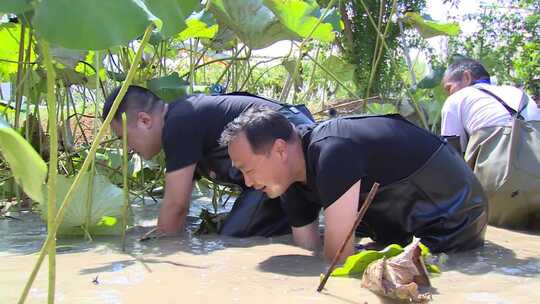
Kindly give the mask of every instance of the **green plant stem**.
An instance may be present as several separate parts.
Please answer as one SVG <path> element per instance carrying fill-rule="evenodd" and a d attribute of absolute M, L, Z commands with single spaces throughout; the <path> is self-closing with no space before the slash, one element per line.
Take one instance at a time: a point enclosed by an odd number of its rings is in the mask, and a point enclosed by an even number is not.
<path fill-rule="evenodd" d="M 370 13 L 368 8 L 365 3 L 364 0 L 360 0 L 361 3 L 372 25 L 375 29 L 378 35 L 382 38 L 381 41 L 384 47 L 389 51 L 391 51 L 391 50 L 386 43 L 384 37 L 378 28 Z M 427 121 L 423 113 L 419 108 L 417 103 L 414 98 L 413 94 L 411 93 L 409 88 L 407 88 L 406 91 L 407 94 L 411 100 L 416 112 L 418 114 L 425 129 L 429 128 Z M 399 67 L 395 60 L 391 55 L 390 58 L 391 62 L 394 66 Z M 400 77 L 400 79 L 402 83 L 406 85 L 405 81 Z"/>
<path fill-rule="evenodd" d="M 54 92 L 55 80 L 55 75 L 49 51 L 49 46 L 46 41 L 42 41 L 41 44 L 47 76 L 47 93 L 48 119 L 50 142 L 50 156 L 48 178 L 48 201 L 47 218 L 48 236 L 51 240 L 51 243 L 47 249 L 49 258 L 48 295 L 48 304 L 53 304 L 55 295 L 56 261 L 56 250 L 55 229 L 56 201 L 56 183 L 57 177 L 58 151 L 57 128 L 56 101 Z"/>
<path fill-rule="evenodd" d="M 375 49 L 375 55 L 373 59 L 372 65 L 372 69 L 370 75 L 366 92 L 365 98 L 369 97 L 375 74 L 381 58 L 382 58 L 382 54 L 384 49 L 383 44 L 389 31 L 392 22 L 388 21 L 387 23 L 382 37 L 380 37 L 381 43 L 377 43 L 377 47 Z M 396 0 L 393 0 L 392 9 L 390 15 L 391 17 L 395 13 L 396 5 Z M 377 30 L 378 34 L 380 31 L 380 22 Z M 381 8 L 381 13 L 379 18 L 382 18 L 382 5 Z M 379 42 L 379 39 L 376 40 Z"/>
<path fill-rule="evenodd" d="M 298 76 L 300 68 L 300 63 L 302 59 L 303 49 L 304 45 L 311 39 L 311 37 L 322 21 L 326 16 L 329 10 L 329 8 L 333 6 L 335 2 L 335 0 L 331 0 L 328 4 L 325 11 L 320 17 L 317 22 L 313 27 L 309 34 L 303 39 L 299 47 L 299 55 L 296 61 L 294 68 L 294 72 L 291 78 L 291 82 L 294 86 L 295 81 Z M 281 101 L 285 101 L 289 94 L 290 88 L 289 86 L 288 90 L 284 91 L 280 98 Z"/>
<path fill-rule="evenodd" d="M 123 173 L 123 185 L 124 203 L 122 213 L 122 229 L 121 233 L 122 245 L 122 251 L 125 252 L 126 238 L 127 219 L 129 204 L 129 200 L 128 169 L 128 160 L 127 129 L 127 117 L 125 111 L 122 115 L 122 134 L 123 151 L 122 155 L 123 159 L 122 169 Z"/>
<path fill-rule="evenodd" d="M 15 105 L 15 111 L 16 109 L 15 116 L 14 127 L 16 130 L 19 126 L 20 115 L 22 103 L 22 94 L 23 90 L 22 83 L 23 75 L 25 66 L 23 62 L 24 60 L 24 47 L 26 27 L 24 21 L 21 25 L 20 37 L 19 42 L 18 63 L 18 67 L 16 77 L 17 84 L 16 88 Z"/>
<path fill-rule="evenodd" d="M 67 209 L 73 198 L 76 189 L 79 185 L 82 174 L 87 171 L 94 157 L 100 141 L 105 134 L 117 110 L 121 100 L 124 96 L 136 72 L 142 53 L 143 49 L 147 42 L 154 26 L 152 24 L 147 27 L 139 48 L 136 54 L 133 62 L 126 77 L 126 81 L 122 84 L 121 88 L 111 107 L 111 109 L 98 133 L 91 146 L 90 151 L 79 172 L 76 176 L 73 183 L 69 189 L 57 213 L 53 226 L 42 247 L 37 261 L 33 269 L 21 295 L 18 302 L 20 304 L 24 303 L 41 265 L 44 259 L 46 252 L 53 242 L 57 231 Z"/>

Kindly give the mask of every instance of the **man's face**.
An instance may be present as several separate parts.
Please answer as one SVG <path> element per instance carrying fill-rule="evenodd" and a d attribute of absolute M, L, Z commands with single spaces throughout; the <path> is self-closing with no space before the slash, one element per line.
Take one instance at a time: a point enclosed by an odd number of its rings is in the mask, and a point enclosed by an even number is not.
<path fill-rule="evenodd" d="M 155 121 L 152 121 L 152 117 L 146 113 L 141 113 L 145 115 L 139 115 L 142 117 L 137 117 L 136 121 L 132 122 L 128 120 L 127 127 L 127 140 L 128 148 L 138 154 L 145 159 L 150 159 L 159 153 L 161 149 L 161 132 L 157 133 L 155 128 L 156 126 Z M 113 120 L 111 123 L 111 128 L 117 136 L 122 137 L 122 126 L 121 121 Z"/>
<path fill-rule="evenodd" d="M 235 137 L 230 143 L 228 148 L 229 154 L 234 166 L 240 170 L 243 174 L 246 185 L 262 191 L 266 193 L 268 197 L 275 198 L 281 195 L 286 191 L 290 184 L 290 168 L 287 164 L 287 143 L 282 140 L 276 140 L 269 151 L 263 154 L 255 154 L 252 150 L 250 145 L 243 131 Z"/>
<path fill-rule="evenodd" d="M 461 79 L 451 79 L 451 77 L 445 76 L 442 81 L 442 85 L 447 95 L 449 96 L 462 89 L 470 85 L 472 81 L 472 77 L 469 71 L 467 70 L 466 72 L 465 70 Z"/>

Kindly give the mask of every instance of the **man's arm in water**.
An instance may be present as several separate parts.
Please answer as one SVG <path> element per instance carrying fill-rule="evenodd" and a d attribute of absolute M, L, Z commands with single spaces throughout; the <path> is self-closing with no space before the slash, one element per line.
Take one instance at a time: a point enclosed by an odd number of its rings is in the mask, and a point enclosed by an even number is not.
<path fill-rule="evenodd" d="M 352 187 L 333 203 L 325 209 L 324 214 L 325 222 L 324 245 L 324 254 L 327 260 L 332 260 L 355 222 L 358 210 L 360 190 L 360 181 L 357 181 Z M 345 258 L 354 253 L 354 237 L 347 242 L 343 252 L 340 256 L 338 261 L 343 262 Z"/>
<path fill-rule="evenodd" d="M 165 177 L 165 193 L 159 213 L 157 227 L 159 231 L 168 235 L 172 235 L 180 233 L 183 229 L 188 212 L 193 188 L 193 179 L 196 163 L 183 168 L 166 174 Z"/>

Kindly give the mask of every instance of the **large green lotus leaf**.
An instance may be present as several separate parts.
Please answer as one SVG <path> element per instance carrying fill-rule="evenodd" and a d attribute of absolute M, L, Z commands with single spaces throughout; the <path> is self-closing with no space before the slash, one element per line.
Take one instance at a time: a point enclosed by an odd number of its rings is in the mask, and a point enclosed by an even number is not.
<path fill-rule="evenodd" d="M 126 44 L 143 34 L 147 26 L 152 22 L 159 23 L 158 19 L 150 13 L 144 4 L 139 0 L 41 0 L 35 9 L 34 24 L 38 35 L 50 42 L 69 49 L 86 50 L 98 50 Z"/>
<path fill-rule="evenodd" d="M 2 0 L 0 3 L 0 12 L 5 13 L 9 13 L 16 14 L 25 12 L 31 9 L 32 7 L 30 2 L 32 1 L 28 0 Z"/>
<path fill-rule="evenodd" d="M 31 145 L 18 133 L 13 129 L 0 117 L 0 151 L 7 162 L 16 180 L 22 187 L 25 193 L 33 200 L 39 202 L 44 202 L 42 190 L 47 173 L 47 167 L 45 163 Z"/>
<path fill-rule="evenodd" d="M 372 250 L 364 250 L 357 254 L 348 257 L 342 267 L 339 267 L 334 270 L 331 275 L 334 276 L 348 276 L 362 274 L 366 267 L 372 262 L 381 258 L 385 257 L 387 258 L 395 256 L 403 252 L 403 247 L 397 244 L 393 244 L 388 246 L 382 250 L 378 251 Z"/>
<path fill-rule="evenodd" d="M 80 183 L 74 194 L 73 200 L 65 212 L 64 218 L 59 227 L 58 235 L 84 235 L 86 231 L 82 228 L 86 225 L 87 205 L 87 200 L 92 192 L 91 198 L 92 200 L 91 209 L 90 224 L 87 230 L 91 235 L 116 235 L 120 234 L 121 230 L 123 203 L 123 190 L 114 185 L 105 177 L 101 175 L 94 175 L 93 186 L 93 192 L 88 191 L 89 179 L 92 173 L 88 172 L 82 175 Z M 56 198 L 57 210 L 58 210 L 75 178 L 60 175 L 57 177 Z M 40 206 L 43 221 L 47 221 L 47 204 L 43 202 Z"/>
<path fill-rule="evenodd" d="M 200 10 L 201 4 L 199 0 L 145 0 L 148 8 L 154 15 L 161 19 L 163 26 L 161 30 L 161 35 L 165 38 L 169 38 L 184 30 L 187 26 L 185 21 L 192 13 L 192 12 Z"/>
<path fill-rule="evenodd" d="M 460 28 L 458 22 L 446 23 L 437 22 L 430 20 L 424 19 L 419 13 L 413 12 L 407 12 L 403 18 L 404 22 L 415 27 L 424 38 L 429 38 L 441 35 L 453 36 L 457 36 L 460 32 Z"/>
<path fill-rule="evenodd" d="M 310 34 L 317 23 L 322 13 L 316 1 L 312 0 L 305 1 L 299 0 L 263 0 L 265 5 L 273 12 L 283 25 L 293 32 L 304 38 Z M 332 9 L 325 14 L 325 17 L 310 37 L 324 42 L 332 42 L 335 37 L 334 31 L 340 31 L 339 20 L 339 15 L 335 9 Z"/>
<path fill-rule="evenodd" d="M 214 38 L 217 32 L 219 27 L 215 19 L 211 13 L 206 10 L 204 10 L 193 14 L 186 20 L 187 28 L 182 31 L 179 35 L 179 39 L 183 41 L 192 38 L 204 38 L 209 39 Z"/>
<path fill-rule="evenodd" d="M 349 81 L 353 80 L 355 68 L 355 66 L 334 55 L 331 55 L 324 61 L 323 66 L 329 70 L 336 78 L 343 82 Z M 330 76 L 325 74 L 327 78 L 334 80 Z"/>
<path fill-rule="evenodd" d="M 263 4 L 263 0 L 208 0 L 208 9 L 216 18 L 220 25 L 220 29 L 223 26 L 231 29 L 240 39 L 244 43 L 252 49 L 257 49 L 266 47 L 280 40 L 286 40 L 299 39 L 300 37 L 297 33 L 293 32 L 285 27 L 268 7 Z"/>
<path fill-rule="evenodd" d="M 156 78 L 148 80 L 147 84 L 148 88 L 162 99 L 167 102 L 172 101 L 179 97 L 183 96 L 187 94 L 187 87 L 189 83 L 179 77 L 178 73 L 175 72 L 170 75 L 164 77 Z"/>

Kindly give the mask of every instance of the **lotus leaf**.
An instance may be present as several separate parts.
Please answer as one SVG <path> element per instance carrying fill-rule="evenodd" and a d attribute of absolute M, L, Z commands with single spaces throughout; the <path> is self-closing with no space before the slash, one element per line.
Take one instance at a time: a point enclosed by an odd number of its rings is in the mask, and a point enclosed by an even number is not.
<path fill-rule="evenodd" d="M 43 0 L 38 3 L 35 11 L 34 24 L 38 35 L 50 42 L 69 49 L 86 50 L 98 50 L 120 45 L 124 45 L 142 35 L 146 28 L 151 22 L 160 23 L 158 19 L 147 9 L 144 3 L 139 0 L 96 0 L 92 1 L 82 0 Z"/>
<path fill-rule="evenodd" d="M 212 14 L 205 10 L 200 12 L 192 14 L 186 21 L 187 27 L 179 35 L 180 40 L 186 40 L 192 38 L 205 38 L 209 39 L 214 38 L 217 32 L 219 27 L 212 15 Z"/>
<path fill-rule="evenodd" d="M 44 198 L 42 191 L 47 173 L 47 167 L 45 163 L 29 143 L 18 133 L 13 129 L 0 117 L 0 150 L 9 165 L 16 180 L 22 187 L 25 193 L 34 201 L 43 202 Z"/>
<path fill-rule="evenodd" d="M 82 174 L 80 183 L 74 194 L 73 200 L 65 212 L 64 218 L 59 227 L 58 235 L 84 235 L 86 231 L 92 235 L 119 235 L 121 232 L 121 220 L 123 204 L 123 191 L 118 187 L 110 183 L 108 179 L 101 175 L 94 175 L 93 187 L 92 191 L 88 191 L 89 179 L 92 174 L 88 172 Z M 74 177 L 67 177 L 60 175 L 57 178 L 57 208 L 58 210 L 74 180 Z M 89 227 L 85 227 L 87 218 L 87 200 L 91 192 L 90 222 Z M 46 222 L 47 216 L 47 204 L 43 202 L 40 206 L 42 214 L 42 219 Z"/>
<path fill-rule="evenodd" d="M 429 38 L 441 35 L 454 36 L 459 35 L 460 29 L 459 24 L 455 22 L 449 23 L 445 23 L 437 22 L 423 18 L 421 15 L 415 12 L 407 12 L 403 18 L 404 22 L 415 27 L 424 38 Z"/>
<path fill-rule="evenodd" d="M 178 73 L 175 72 L 165 77 L 156 78 L 149 80 L 147 84 L 149 89 L 156 94 L 166 102 L 170 102 L 179 97 L 187 94 L 187 87 L 189 83 L 179 77 Z"/>
<path fill-rule="evenodd" d="M 25 12 L 31 9 L 32 7 L 30 2 L 32 1 L 28 0 L 2 0 L 0 3 L 0 12 L 5 13 L 9 13 L 16 14 Z"/>
<path fill-rule="evenodd" d="M 193 12 L 198 10 L 201 8 L 201 4 L 199 0 L 146 0 L 146 2 L 148 9 L 164 23 L 160 33 L 165 39 L 173 36 L 187 28 L 186 20 Z"/>

